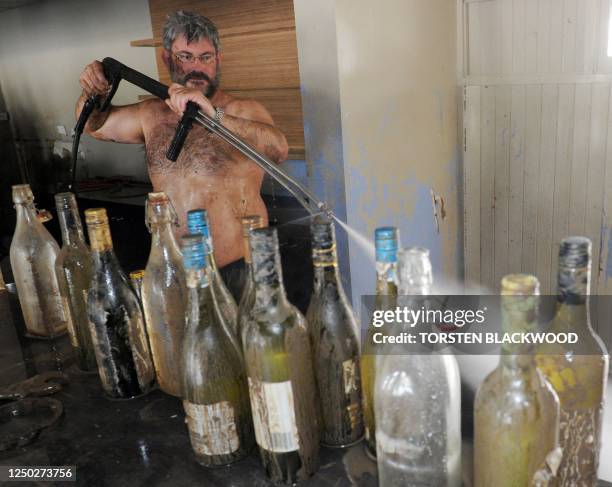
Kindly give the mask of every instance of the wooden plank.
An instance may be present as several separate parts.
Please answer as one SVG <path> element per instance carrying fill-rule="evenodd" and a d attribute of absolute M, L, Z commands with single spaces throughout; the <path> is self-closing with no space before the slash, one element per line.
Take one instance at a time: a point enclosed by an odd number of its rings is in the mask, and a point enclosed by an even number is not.
<path fill-rule="evenodd" d="M 583 235 L 585 230 L 584 224 L 586 216 L 586 195 L 587 177 L 586 170 L 588 163 L 588 156 L 591 102 L 591 84 L 586 84 L 576 85 L 574 115 L 573 147 L 572 154 L 569 217 L 569 234 Z"/>
<path fill-rule="evenodd" d="M 610 4 L 610 0 L 599 0 L 599 12 L 598 35 L 598 40 L 597 44 L 598 50 L 594 72 L 599 73 L 610 73 L 612 70 L 612 58 L 608 56 L 609 32 L 609 26 Z"/>
<path fill-rule="evenodd" d="M 466 12 L 467 24 L 467 37 L 468 41 L 467 48 L 467 75 L 482 74 L 483 70 L 482 65 L 482 55 L 481 24 L 480 3 L 475 3 L 464 6 Z"/>
<path fill-rule="evenodd" d="M 465 137 L 464 152 L 464 231 L 465 277 L 466 283 L 480 284 L 481 280 L 480 265 L 480 250 L 481 228 L 480 219 L 481 185 L 480 180 L 482 172 L 481 163 L 481 87 L 465 87 L 464 92 L 465 107 L 464 118 Z"/>
<path fill-rule="evenodd" d="M 498 24 L 501 30 L 501 69 L 503 74 L 512 74 L 513 70 L 513 0 L 498 0 L 500 4 L 498 11 L 499 15 Z"/>
<path fill-rule="evenodd" d="M 554 177 L 554 191 L 553 228 L 551 260 L 551 283 L 555 283 L 558 260 L 558 245 L 561 239 L 569 234 L 569 214 L 571 167 L 573 138 L 574 104 L 575 85 L 564 84 L 559 86 L 559 94 L 556 141 L 556 147 Z"/>
<path fill-rule="evenodd" d="M 297 49 L 294 32 L 282 31 L 247 35 L 228 39 L 225 43 L 224 53 L 221 62 L 221 87 L 226 90 L 234 90 L 299 88 L 300 84 L 297 57 Z M 166 84 L 170 82 L 170 76 L 161 59 L 163 48 L 156 48 L 161 82 Z"/>
<path fill-rule="evenodd" d="M 180 0 L 149 0 L 154 38 L 161 38 L 162 27 L 168 14 L 179 9 L 196 12 L 209 17 L 216 25 L 220 32 L 229 29 L 251 29 L 255 26 L 272 23 L 295 25 L 295 19 L 292 1 L 280 0 Z"/>
<path fill-rule="evenodd" d="M 160 47 L 162 44 L 161 40 L 152 38 L 148 39 L 143 39 L 130 41 L 130 46 L 133 47 Z"/>
<path fill-rule="evenodd" d="M 550 73 L 549 62 L 549 57 L 550 51 L 549 47 L 550 43 L 550 30 L 551 8 L 552 10 L 551 0 L 538 0 L 538 25 L 537 30 L 538 34 L 537 47 L 537 73 Z"/>
<path fill-rule="evenodd" d="M 499 283 L 494 281 L 494 248 L 495 220 L 494 216 L 495 200 L 494 188 L 495 164 L 495 88 L 482 87 L 481 93 L 481 171 L 480 175 L 481 199 L 480 219 L 481 225 L 481 284 L 493 290 L 499 289 Z"/>
<path fill-rule="evenodd" d="M 562 72 L 567 73 L 572 73 L 576 72 L 576 30 L 578 3 L 578 0 L 564 0 L 563 5 L 563 33 L 562 56 Z"/>
<path fill-rule="evenodd" d="M 538 40 L 539 36 L 538 29 L 538 2 L 533 0 L 527 0 L 525 7 L 525 16 L 523 21 L 525 25 L 526 34 L 525 49 L 525 73 L 533 74 L 537 73 L 538 49 Z"/>
<path fill-rule="evenodd" d="M 480 43 L 481 69 L 483 74 L 501 74 L 501 33 L 499 27 L 499 15 L 500 7 L 497 1 L 480 3 Z"/>
<path fill-rule="evenodd" d="M 526 86 L 525 103 L 526 123 L 524 177 L 523 231 L 522 254 L 522 272 L 536 274 L 536 230 L 538 226 L 538 211 L 537 213 L 539 180 L 541 121 L 542 115 L 541 110 L 542 98 L 541 94 L 542 88 L 537 85 Z"/>
<path fill-rule="evenodd" d="M 550 11 L 550 26 L 549 37 L 548 68 L 549 72 L 556 73 L 562 72 L 563 33 L 563 7 L 559 0 L 557 0 L 552 3 L 552 7 Z"/>
<path fill-rule="evenodd" d="M 599 267 L 601 244 L 603 202 L 604 196 L 604 168 L 607 134 L 609 95 L 610 86 L 606 84 L 595 84 L 592 90 L 592 108 L 590 129 L 589 152 L 587 175 L 586 210 L 585 233 L 593 242 L 592 256 L 593 260 L 592 273 L 592 280 L 597 283 L 599 276 Z"/>
<path fill-rule="evenodd" d="M 510 127 L 511 86 L 497 86 L 495 90 L 495 164 L 494 198 L 495 204 L 494 212 L 495 226 L 494 237 L 495 241 L 494 252 L 495 282 L 499 283 L 504 276 L 509 272 L 508 260 L 509 230 L 509 165 Z"/>
<path fill-rule="evenodd" d="M 523 213 L 524 189 L 525 137 L 525 86 L 514 86 L 510 89 L 512 93 L 511 104 L 510 147 L 509 218 L 509 240 L 508 263 L 510 272 L 517 272 L 521 269 L 522 255 Z"/>
<path fill-rule="evenodd" d="M 558 97 L 558 87 L 553 85 L 543 86 L 542 93 L 542 115 L 541 132 L 538 213 L 536 257 L 536 275 L 540 281 L 542 294 L 548 294 L 555 287 L 554 280 L 551 287 L 551 256 L 553 244 L 552 240 L 553 218 L 553 206 L 554 184 L 551 186 L 551 175 L 554 174 L 557 125 Z"/>
<path fill-rule="evenodd" d="M 526 32 L 527 24 L 525 16 L 526 14 L 526 6 L 527 0 L 514 0 L 513 13 L 512 11 L 513 19 L 512 23 L 513 31 L 512 37 L 513 43 L 512 53 L 513 55 L 513 73 L 525 73 L 526 57 Z"/>
<path fill-rule="evenodd" d="M 585 5 L 582 7 L 585 9 L 586 23 L 584 45 L 584 56 L 583 54 L 584 63 L 583 72 L 588 73 L 594 73 L 595 63 L 597 57 L 598 49 L 598 45 L 597 41 L 598 37 L 598 10 L 599 12 L 598 0 L 584 0 Z"/>

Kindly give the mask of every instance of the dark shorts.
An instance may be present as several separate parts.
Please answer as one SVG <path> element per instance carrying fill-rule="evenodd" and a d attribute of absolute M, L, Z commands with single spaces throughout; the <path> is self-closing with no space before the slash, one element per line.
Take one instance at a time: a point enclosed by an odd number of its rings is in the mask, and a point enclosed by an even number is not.
<path fill-rule="evenodd" d="M 226 286 L 234 298 L 237 304 L 239 303 L 246 280 L 246 265 L 244 259 L 239 259 L 219 269 L 220 274 Z"/>

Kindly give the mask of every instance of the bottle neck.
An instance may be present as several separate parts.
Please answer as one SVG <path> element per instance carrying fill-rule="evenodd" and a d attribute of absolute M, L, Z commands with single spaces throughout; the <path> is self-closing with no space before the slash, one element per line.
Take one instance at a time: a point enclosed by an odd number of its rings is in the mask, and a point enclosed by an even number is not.
<path fill-rule="evenodd" d="M 23 222 L 27 224 L 40 223 L 38 219 L 34 202 L 30 202 L 26 203 L 15 203 L 15 207 L 17 214 L 17 223 Z"/>
<path fill-rule="evenodd" d="M 255 286 L 255 307 L 261 309 L 268 309 L 288 304 L 282 278 L 280 267 L 280 260 L 276 255 L 272 255 L 265 259 L 260 260 L 256 258 L 253 263 L 253 271 Z"/>
<path fill-rule="evenodd" d="M 110 232 L 110 228 L 108 224 L 97 224 L 88 226 L 91 248 L 93 254 L 100 253 L 113 252 L 113 246 Z"/>
<path fill-rule="evenodd" d="M 150 226 L 152 238 L 152 250 L 163 250 L 169 248 L 179 248 L 172 228 L 172 222 L 169 220 L 162 220 L 157 222 L 151 222 Z"/>
<path fill-rule="evenodd" d="M 511 335 L 515 333 L 532 333 L 537 332 L 538 327 L 537 318 L 539 298 L 537 295 L 502 295 L 501 299 L 502 305 L 501 313 L 502 325 L 502 333 L 507 333 Z M 507 368 L 524 370 L 529 368 L 533 363 L 533 348 L 531 344 L 517 343 L 503 343 L 500 363 Z"/>
<path fill-rule="evenodd" d="M 566 266 L 562 264 L 559 266 L 557 299 L 558 303 L 555 319 L 553 323 L 556 332 L 566 331 L 564 332 L 586 330 L 592 331 L 589 312 L 590 272 L 590 266 Z"/>
<path fill-rule="evenodd" d="M 64 245 L 69 246 L 76 246 L 80 244 L 84 244 L 85 242 L 81 221 L 76 209 L 70 208 L 72 209 L 58 210 L 58 214 Z"/>
<path fill-rule="evenodd" d="M 326 249 L 320 248 L 313 248 L 314 283 L 315 287 L 315 290 L 321 289 L 325 284 L 338 286 L 340 280 L 339 275 L 336 249 L 334 247 Z"/>

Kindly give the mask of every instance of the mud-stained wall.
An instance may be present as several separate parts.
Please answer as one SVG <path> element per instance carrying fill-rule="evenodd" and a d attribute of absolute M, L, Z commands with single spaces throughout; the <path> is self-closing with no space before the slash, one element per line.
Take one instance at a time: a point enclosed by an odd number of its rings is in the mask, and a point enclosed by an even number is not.
<path fill-rule="evenodd" d="M 342 139 L 348 224 L 369 238 L 373 238 L 374 229 L 385 224 L 400 227 L 402 244 L 423 246 L 430 249 L 435 279 L 457 279 L 460 275 L 461 244 L 459 236 L 459 143 L 457 134 L 456 13 L 455 3 L 447 0 L 387 0 L 382 7 L 366 0 L 337 0 L 335 6 L 338 55 Z M 353 302 L 358 303 L 361 295 L 373 292 L 375 271 L 362 247 L 352 240 L 349 246 L 350 254 Z"/>

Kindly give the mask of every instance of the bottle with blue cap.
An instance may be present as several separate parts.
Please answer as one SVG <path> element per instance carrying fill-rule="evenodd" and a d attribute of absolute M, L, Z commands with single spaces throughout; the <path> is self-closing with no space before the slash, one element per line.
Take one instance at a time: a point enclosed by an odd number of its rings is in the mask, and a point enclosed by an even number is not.
<path fill-rule="evenodd" d="M 173 231 L 173 225 L 176 225 L 177 219 L 169 198 L 164 192 L 149 193 L 146 205 L 146 222 L 152 236 L 150 253 L 142 280 L 141 299 L 158 383 L 161 390 L 176 397 L 181 395 L 181 387 L 180 359 L 185 320 L 186 297 L 187 293 L 181 253 Z"/>
<path fill-rule="evenodd" d="M 399 231 L 395 226 L 378 227 L 375 232 L 376 266 L 376 288 L 375 309 L 390 309 L 395 301 L 398 287 L 397 264 L 397 259 L 399 244 Z M 382 331 L 370 326 L 367 333 L 362 356 L 361 367 L 364 418 L 365 430 L 365 445 L 366 451 L 371 457 L 376 457 L 376 448 L 374 402 L 373 392 L 376 373 L 376 352 L 373 339 L 373 333 Z"/>
<path fill-rule="evenodd" d="M 182 386 L 183 402 L 192 448 L 199 463 L 209 467 L 227 465 L 244 458 L 254 446 L 254 433 L 251 419 L 245 365 L 235 337 L 229 330 L 225 318 L 218 305 L 211 287 L 210 274 L 207 270 L 207 263 L 204 239 L 201 234 L 190 234 L 182 238 L 182 248 L 188 293 L 188 297 L 182 359 Z"/>
<path fill-rule="evenodd" d="M 591 325 L 589 304 L 590 290 L 592 242 L 587 238 L 579 235 L 562 239 L 559 252 L 557 304 L 555 315 L 548 331 L 560 336 L 560 341 L 566 342 L 569 332 L 576 335 L 575 343 L 546 343 L 539 346 L 536 360 L 540 369 L 546 376 L 558 394 L 561 406 L 560 429 L 560 445 L 564 453 L 558 473 L 560 485 L 596 485 L 602 434 L 602 424 L 609 360 L 609 356 L 604 344 Z"/>
<path fill-rule="evenodd" d="M 202 209 L 194 209 L 187 212 L 187 223 L 188 229 L 191 234 L 203 234 L 205 241 L 205 256 L 208 268 L 211 275 L 211 286 L 220 307 L 225 317 L 228 324 L 237 338 L 238 334 L 237 326 L 238 316 L 238 308 L 235 300 L 225 284 L 217 267 L 213 252 L 213 244 L 206 210 Z"/>
<path fill-rule="evenodd" d="M 337 256 L 335 234 L 333 222 L 317 215 L 311 222 L 312 254 L 314 269 L 314 285 L 306 317 L 308 323 L 313 351 L 313 358 L 321 406 L 321 443 L 326 446 L 335 447 L 347 446 L 360 440 L 364 434 L 361 388 L 359 331 L 356 318 L 346 296 L 341 282 Z"/>

